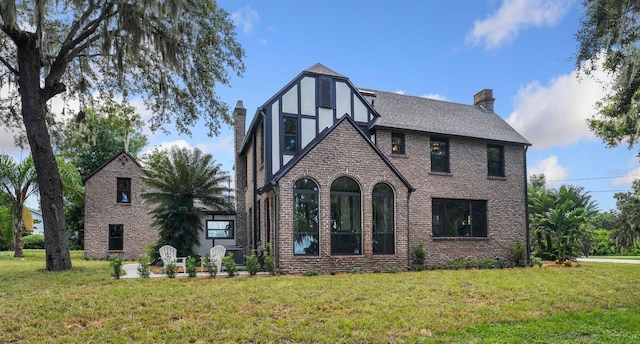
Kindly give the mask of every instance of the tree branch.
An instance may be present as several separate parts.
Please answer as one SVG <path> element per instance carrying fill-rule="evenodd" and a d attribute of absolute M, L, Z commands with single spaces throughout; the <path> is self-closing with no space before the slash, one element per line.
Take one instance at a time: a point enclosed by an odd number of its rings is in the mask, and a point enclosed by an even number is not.
<path fill-rule="evenodd" d="M 18 76 L 18 70 L 13 67 L 9 62 L 2 57 L 0 57 L 0 62 L 6 66 L 15 76 Z"/>
<path fill-rule="evenodd" d="M 99 6 L 95 3 L 88 7 L 81 17 L 79 21 L 74 22 L 73 28 L 63 44 L 54 62 L 52 63 L 49 75 L 45 78 L 45 88 L 52 87 L 58 82 L 64 73 L 69 62 L 79 54 L 82 50 L 86 49 L 93 43 L 99 39 L 98 35 L 93 36 L 102 21 L 114 14 L 110 12 L 115 3 L 111 2 L 104 6 L 99 16 L 86 25 L 76 39 L 72 38 L 78 31 L 82 21 L 89 17 Z M 81 45 L 76 46 L 84 41 L 87 41 Z"/>

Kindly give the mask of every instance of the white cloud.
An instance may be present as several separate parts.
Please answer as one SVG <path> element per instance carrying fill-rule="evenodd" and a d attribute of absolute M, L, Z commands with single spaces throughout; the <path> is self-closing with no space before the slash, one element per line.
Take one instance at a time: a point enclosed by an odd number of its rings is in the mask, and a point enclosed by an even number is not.
<path fill-rule="evenodd" d="M 596 114 L 595 103 L 604 97 L 606 93 L 602 83 L 610 79 L 606 73 L 601 71 L 595 71 L 592 77 L 580 78 L 575 70 L 571 73 L 554 78 L 545 86 L 535 81 L 520 89 L 514 100 L 514 110 L 506 121 L 532 143 L 534 148 L 541 149 L 572 144 L 584 139 L 591 139 L 595 137 L 588 128 L 586 120 Z"/>
<path fill-rule="evenodd" d="M 398 90 L 394 92 L 397 94 L 404 95 L 405 93 L 405 91 L 403 90 Z"/>
<path fill-rule="evenodd" d="M 419 97 L 444 101 L 448 101 L 448 99 L 446 96 L 438 94 L 426 94 Z"/>
<path fill-rule="evenodd" d="M 640 168 L 636 168 L 636 169 L 629 171 L 625 176 L 614 179 L 611 183 L 612 186 L 626 186 L 631 187 L 632 183 L 635 179 L 640 179 Z"/>
<path fill-rule="evenodd" d="M 258 12 L 253 9 L 248 5 L 243 8 L 231 14 L 231 19 L 234 23 L 237 28 L 242 27 L 243 33 L 247 35 L 253 32 L 254 27 L 260 20 Z"/>
<path fill-rule="evenodd" d="M 523 29 L 528 27 L 553 26 L 559 22 L 569 11 L 575 0 L 503 0 L 502 4 L 496 12 L 483 20 L 476 20 L 473 27 L 466 37 L 467 42 L 474 45 L 484 46 L 485 49 L 490 49 L 497 48 L 504 44 L 512 41 L 519 33 Z"/>
<path fill-rule="evenodd" d="M 563 166 L 558 163 L 558 157 L 553 155 L 545 159 L 537 161 L 532 166 L 528 168 L 528 176 L 535 175 L 544 174 L 546 180 L 548 185 L 546 186 L 552 188 L 561 185 L 562 183 L 567 177 L 571 169 L 568 167 Z"/>

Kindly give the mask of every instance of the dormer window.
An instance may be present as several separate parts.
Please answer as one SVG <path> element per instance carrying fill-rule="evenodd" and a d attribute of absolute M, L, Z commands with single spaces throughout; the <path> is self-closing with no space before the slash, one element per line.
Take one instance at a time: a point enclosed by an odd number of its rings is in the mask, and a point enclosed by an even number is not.
<path fill-rule="evenodd" d="M 392 149 L 392 153 L 397 154 L 405 154 L 405 138 L 403 133 L 392 133 L 392 143 L 391 147 Z"/>
<path fill-rule="evenodd" d="M 117 203 L 131 203 L 131 179 L 129 178 L 117 178 Z"/>

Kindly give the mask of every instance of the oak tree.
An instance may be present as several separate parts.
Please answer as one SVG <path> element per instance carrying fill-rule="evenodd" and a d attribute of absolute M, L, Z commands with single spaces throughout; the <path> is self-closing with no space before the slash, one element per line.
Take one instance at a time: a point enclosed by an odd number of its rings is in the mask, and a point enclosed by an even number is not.
<path fill-rule="evenodd" d="M 149 122 L 152 130 L 160 129 L 172 122 L 180 133 L 190 133 L 189 127 L 202 118 L 211 135 L 218 133 L 221 123 L 231 123 L 228 107 L 216 96 L 214 89 L 218 84 L 229 85 L 229 71 L 240 75 L 244 69 L 242 61 L 244 53 L 236 38 L 235 30 L 227 12 L 217 6 L 215 0 L 67 0 L 47 1 L 1 0 L 0 5 L 0 85 L 15 85 L 0 102 L 0 114 L 4 123 L 24 128 L 38 176 L 45 233 L 46 269 L 55 271 L 71 269 L 60 177 L 57 168 L 49 130 L 55 119 L 48 108 L 53 97 L 71 99 L 88 97 L 96 91 L 117 93 L 125 99 L 140 95 L 153 114 Z"/>

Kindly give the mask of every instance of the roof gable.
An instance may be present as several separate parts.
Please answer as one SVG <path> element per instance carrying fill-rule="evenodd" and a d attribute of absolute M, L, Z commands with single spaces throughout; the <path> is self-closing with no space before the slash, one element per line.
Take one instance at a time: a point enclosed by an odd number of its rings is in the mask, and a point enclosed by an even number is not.
<path fill-rule="evenodd" d="M 142 167 L 134 157 L 124 150 L 122 150 L 100 166 L 85 178 L 83 180 L 83 184 L 85 183 L 97 173 L 101 170 L 119 157 L 123 155 L 124 155 L 136 164 L 140 169 L 144 171 Z"/>
<path fill-rule="evenodd" d="M 351 125 L 359 135 L 363 142 L 371 147 L 377 155 L 402 182 L 411 192 L 415 190 L 408 181 L 379 149 L 371 140 L 367 138 L 363 132 L 358 127 L 354 120 L 349 116 L 345 115 L 333 125 L 326 129 L 312 141 L 308 145 L 303 151 L 290 161 L 273 176 L 258 192 L 264 192 L 273 186 L 295 166 L 299 162 L 305 157 L 321 142 L 326 138 L 337 128 L 342 125 Z"/>

